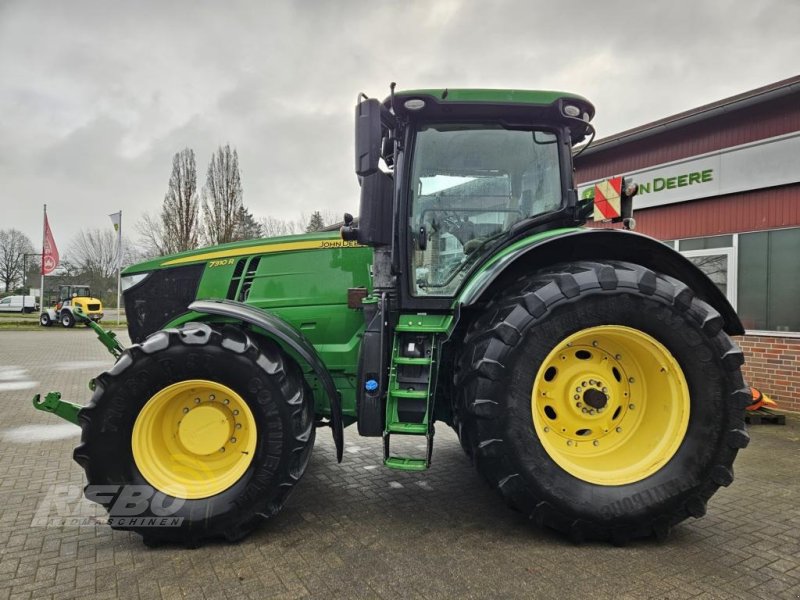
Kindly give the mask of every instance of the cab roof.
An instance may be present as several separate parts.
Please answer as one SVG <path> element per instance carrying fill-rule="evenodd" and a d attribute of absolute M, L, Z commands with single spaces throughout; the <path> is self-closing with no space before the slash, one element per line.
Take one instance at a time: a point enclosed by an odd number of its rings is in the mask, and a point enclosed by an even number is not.
<path fill-rule="evenodd" d="M 460 88 L 454 89 L 444 88 L 442 89 L 421 89 L 400 91 L 395 93 L 394 109 L 398 115 L 409 116 L 413 114 L 447 113 L 451 110 L 456 110 L 460 113 L 470 113 L 473 107 L 476 113 L 485 113 L 487 109 L 501 110 L 505 108 L 515 113 L 524 108 L 538 114 L 558 115 L 557 109 L 560 103 L 574 104 L 580 107 L 582 113 L 586 113 L 590 121 L 595 113 L 594 106 L 585 98 L 579 95 L 560 91 L 505 89 L 468 89 Z M 422 100 L 427 104 L 424 109 L 417 111 L 408 110 L 403 103 L 414 98 Z M 384 106 L 391 107 L 391 97 L 385 100 Z"/>

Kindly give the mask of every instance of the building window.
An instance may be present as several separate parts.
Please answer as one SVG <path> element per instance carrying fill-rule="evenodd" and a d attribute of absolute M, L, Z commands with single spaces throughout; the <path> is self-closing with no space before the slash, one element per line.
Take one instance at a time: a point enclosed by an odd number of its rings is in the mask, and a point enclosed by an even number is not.
<path fill-rule="evenodd" d="M 746 330 L 800 333 L 800 259 L 800 228 L 785 229 L 677 240 L 678 250 L 705 273 L 725 295 L 731 304 L 737 311 Z"/>
<path fill-rule="evenodd" d="M 753 330 L 800 332 L 800 260 L 800 228 L 740 234 L 738 242 L 739 253 L 738 272 L 738 312 L 746 329 Z"/>
<path fill-rule="evenodd" d="M 710 249 L 727 248 L 733 246 L 733 235 L 722 235 L 718 236 L 684 239 L 679 241 L 679 250 L 682 252 L 687 251 L 706 250 Z"/>

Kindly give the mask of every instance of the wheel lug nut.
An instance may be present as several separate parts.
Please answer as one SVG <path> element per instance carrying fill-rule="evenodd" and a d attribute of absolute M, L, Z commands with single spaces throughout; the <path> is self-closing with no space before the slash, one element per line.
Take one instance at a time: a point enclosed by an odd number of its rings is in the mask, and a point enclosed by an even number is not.
<path fill-rule="evenodd" d="M 237 439 L 238 438 L 232 437 L 230 440 L 231 443 L 236 443 Z"/>
<path fill-rule="evenodd" d="M 597 347 L 598 346 L 598 342 L 596 341 L 592 341 L 592 345 L 593 347 Z"/>
<path fill-rule="evenodd" d="M 572 446 L 573 444 L 574 443 L 570 440 L 568 440 L 567 443 L 568 446 Z"/>
<path fill-rule="evenodd" d="M 628 407 L 630 410 L 634 410 L 635 409 L 635 405 L 632 403 L 630 403 Z"/>
<path fill-rule="evenodd" d="M 576 392 L 580 392 L 581 391 L 581 387 L 577 387 L 576 390 Z"/>
<path fill-rule="evenodd" d="M 575 400 L 579 400 L 580 399 L 580 395 L 579 394 L 575 394 L 574 397 Z"/>
<path fill-rule="evenodd" d="M 621 433 L 622 432 L 622 428 L 620 427 L 616 427 L 615 431 L 618 433 Z"/>
<path fill-rule="evenodd" d="M 634 383 L 635 381 L 636 380 L 632 377 L 630 377 L 628 381 L 630 382 L 628 383 Z"/>
<path fill-rule="evenodd" d="M 219 450 L 220 453 L 225 452 L 225 448 L 223 447 L 222 446 Z"/>
<path fill-rule="evenodd" d="M 195 403 L 198 404 L 200 403 L 200 398 L 195 398 Z"/>
<path fill-rule="evenodd" d="M 236 429 L 241 429 L 242 425 L 241 423 L 237 423 L 235 426 Z"/>
<path fill-rule="evenodd" d="M 581 387 L 587 387 L 587 382 L 583 381 L 581 384 Z"/>
<path fill-rule="evenodd" d="M 576 405 L 576 407 L 580 408 L 584 407 L 583 406 L 582 402 L 577 402 Z"/>
<path fill-rule="evenodd" d="M 215 401 L 215 395 L 211 394 L 210 396 L 209 394 L 209 400 L 213 401 L 214 399 Z"/>
<path fill-rule="evenodd" d="M 594 440 L 593 442 L 593 446 L 599 446 L 599 442 L 598 440 Z"/>
<path fill-rule="evenodd" d="M 615 359 L 619 361 L 622 358 L 620 354 L 616 354 L 615 357 Z"/>
<path fill-rule="evenodd" d="M 588 411 L 585 407 L 583 408 L 582 409 L 582 413 L 587 414 L 588 412 Z"/>
<path fill-rule="evenodd" d="M 603 387 L 602 390 L 602 392 L 607 394 L 608 393 L 608 389 L 607 387 Z"/>
<path fill-rule="evenodd" d="M 240 413 L 239 412 L 238 410 L 234 410 L 233 413 L 234 416 L 236 416 Z"/>
<path fill-rule="evenodd" d="M 547 433 L 551 430 L 550 429 L 549 427 L 544 427 L 544 432 Z"/>
<path fill-rule="evenodd" d="M 230 399 L 224 399 L 223 402 L 223 404 L 228 405 L 230 401 L 228 400 Z"/>
<path fill-rule="evenodd" d="M 189 408 L 184 407 L 183 409 L 183 413 L 185 414 L 189 412 Z"/>

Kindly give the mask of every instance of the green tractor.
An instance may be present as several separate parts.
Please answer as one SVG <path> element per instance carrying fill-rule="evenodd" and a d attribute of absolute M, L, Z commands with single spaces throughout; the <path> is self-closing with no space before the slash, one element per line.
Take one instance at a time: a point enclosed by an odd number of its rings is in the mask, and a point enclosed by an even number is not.
<path fill-rule="evenodd" d="M 147 544 L 169 542 L 194 546 L 211 537 L 238 540 L 279 511 L 307 467 L 318 427 L 329 427 L 341 462 L 345 427 L 355 425 L 360 436 L 382 437 L 385 467 L 420 472 L 431 465 L 436 420 L 454 428 L 470 461 L 509 506 L 575 540 L 594 539 L 617 543 L 648 536 L 665 537 L 678 522 L 705 514 L 707 499 L 733 479 L 732 462 L 749 441 L 742 415 L 751 397 L 742 377 L 743 354 L 729 336 L 743 334 L 742 323 L 716 286 L 683 256 L 656 240 L 622 229 L 584 228 L 593 200 L 579 199 L 573 176 L 573 148 L 592 134 L 593 105 L 578 95 L 547 91 L 434 89 L 394 92 L 385 102 L 361 96 L 356 109 L 356 172 L 362 185 L 358 223 L 348 214 L 340 231 L 233 243 L 155 259 L 126 269 L 121 279 L 132 347 L 124 349 L 106 332 L 92 324 L 118 359 L 112 368 L 92 380 L 93 397 L 86 407 L 61 401 L 57 392 L 34 404 L 81 425 L 83 437 L 73 456 L 87 474 L 86 497 L 107 507 L 111 526 L 138 532 Z M 633 184 L 620 182 L 617 218 L 630 228 Z M 399 454 L 393 445 L 398 436 L 418 436 L 427 449 L 414 456 Z"/>

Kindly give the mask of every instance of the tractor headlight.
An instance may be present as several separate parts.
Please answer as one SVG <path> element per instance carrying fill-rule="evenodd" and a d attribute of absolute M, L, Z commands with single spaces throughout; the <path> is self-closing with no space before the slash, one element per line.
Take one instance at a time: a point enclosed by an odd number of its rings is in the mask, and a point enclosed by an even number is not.
<path fill-rule="evenodd" d="M 146 273 L 142 273 L 122 276 L 120 281 L 121 285 L 121 290 L 125 291 L 140 283 L 150 276 L 150 272 Z"/>
<path fill-rule="evenodd" d="M 407 110 L 414 111 L 418 111 L 424 108 L 426 104 L 424 100 L 416 98 L 412 98 L 405 101 L 404 106 Z"/>

